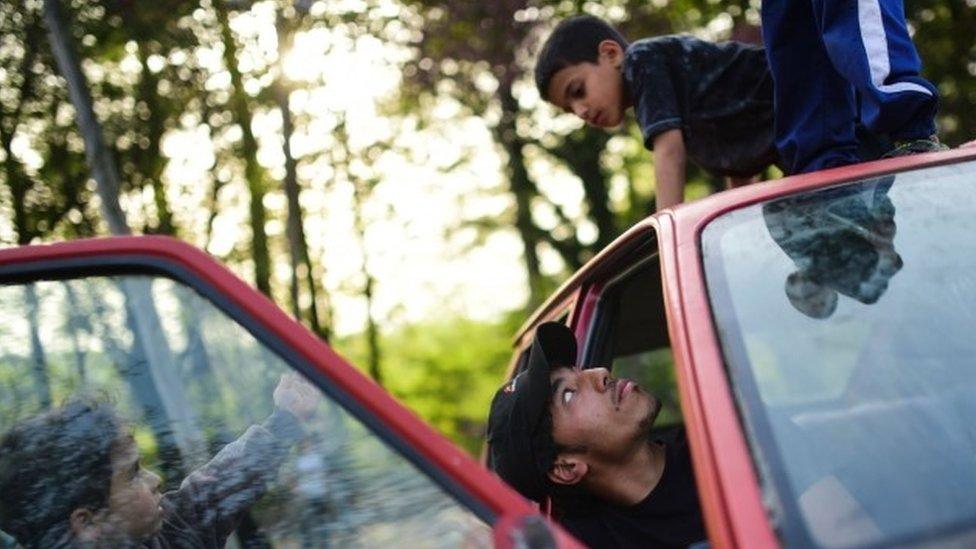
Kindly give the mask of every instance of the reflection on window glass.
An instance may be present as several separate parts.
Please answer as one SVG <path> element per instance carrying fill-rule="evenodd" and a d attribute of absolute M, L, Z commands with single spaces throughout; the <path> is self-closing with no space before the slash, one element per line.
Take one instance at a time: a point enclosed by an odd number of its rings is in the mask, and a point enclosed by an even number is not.
<path fill-rule="evenodd" d="M 410 463 L 394 452 L 361 423 L 306 382 L 250 334 L 192 290 L 168 279 L 133 275 L 0 286 L 0 547 L 14 537 L 22 544 L 45 546 L 89 539 L 111 546 L 132 540 L 194 546 L 378 546 L 394 544 L 428 547 L 490 544 L 490 529 Z"/>
<path fill-rule="evenodd" d="M 672 352 L 670 348 L 661 348 L 614 358 L 612 364 L 612 372 L 615 377 L 632 379 L 660 400 L 661 408 L 654 425 L 659 428 L 683 423 Z"/>
<path fill-rule="evenodd" d="M 753 437 L 783 506 L 785 534 L 826 546 L 846 547 L 901 542 L 971 532 L 976 512 L 976 342 L 972 335 L 976 305 L 976 197 L 972 185 L 976 167 L 971 163 L 878 178 L 773 200 L 727 214 L 706 227 L 702 239 L 708 288 L 722 346 Z"/>

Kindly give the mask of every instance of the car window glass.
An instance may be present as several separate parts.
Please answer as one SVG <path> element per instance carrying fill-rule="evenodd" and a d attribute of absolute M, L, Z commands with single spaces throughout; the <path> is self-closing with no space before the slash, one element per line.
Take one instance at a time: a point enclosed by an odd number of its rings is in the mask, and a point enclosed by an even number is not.
<path fill-rule="evenodd" d="M 654 255 L 643 259 L 603 287 L 585 348 L 582 364 L 590 366 L 608 366 L 615 377 L 632 379 L 662 401 L 662 409 L 654 426 L 661 427 L 683 423 L 672 355 L 668 338 L 658 257 Z"/>
<path fill-rule="evenodd" d="M 16 488 L 2 491 L 0 530 L 28 542 L 61 540 L 72 534 L 71 511 L 81 508 L 138 509 L 140 489 L 156 482 L 163 497 L 157 509 L 152 489 L 145 517 L 158 514 L 159 524 L 128 525 L 141 538 L 163 536 L 168 543 L 251 546 L 431 547 L 490 544 L 491 529 L 430 478 L 337 403 L 309 385 L 298 399 L 294 383 L 283 391 L 281 378 L 293 368 L 218 308 L 186 286 L 164 277 L 116 276 L 0 286 L 0 433 L 12 433 L 0 451 L 0 485 Z M 37 462 L 28 467 L 23 460 L 36 454 Z M 108 503 L 98 492 L 110 489 Z M 122 462 L 131 470 L 115 471 Z M 108 426 L 92 432 L 89 426 Z"/>
<path fill-rule="evenodd" d="M 972 366 L 976 345 L 972 330 L 976 299 L 976 254 L 972 245 L 976 224 L 976 196 L 971 187 L 976 168 L 972 162 L 875 178 L 780 198 L 734 211 L 712 222 L 703 232 L 703 257 L 711 303 L 724 353 L 756 451 L 782 509 L 785 534 L 831 546 L 889 545 L 970 530 L 976 513 L 976 372 Z"/>

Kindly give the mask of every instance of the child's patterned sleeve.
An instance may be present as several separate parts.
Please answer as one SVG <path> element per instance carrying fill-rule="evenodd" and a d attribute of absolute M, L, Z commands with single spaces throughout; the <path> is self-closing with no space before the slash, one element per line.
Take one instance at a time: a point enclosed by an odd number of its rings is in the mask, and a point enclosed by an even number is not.
<path fill-rule="evenodd" d="M 241 514 L 262 497 L 295 443 L 303 437 L 303 430 L 298 420 L 289 412 L 278 408 L 260 425 L 253 425 L 239 438 L 226 446 L 205 465 L 188 475 L 177 491 L 167 494 L 164 499 L 167 515 L 163 531 L 164 537 L 168 531 L 180 538 L 185 537 L 191 529 L 195 537 L 214 542 L 220 547 L 236 527 Z"/>

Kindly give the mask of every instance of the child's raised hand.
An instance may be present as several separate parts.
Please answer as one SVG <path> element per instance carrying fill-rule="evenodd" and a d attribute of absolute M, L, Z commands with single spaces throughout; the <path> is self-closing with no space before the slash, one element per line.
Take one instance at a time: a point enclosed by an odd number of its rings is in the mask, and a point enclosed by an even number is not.
<path fill-rule="evenodd" d="M 291 372 L 283 375 L 273 393 L 273 399 L 276 406 L 288 411 L 301 421 L 306 421 L 311 418 L 320 399 L 320 392 L 296 373 Z"/>

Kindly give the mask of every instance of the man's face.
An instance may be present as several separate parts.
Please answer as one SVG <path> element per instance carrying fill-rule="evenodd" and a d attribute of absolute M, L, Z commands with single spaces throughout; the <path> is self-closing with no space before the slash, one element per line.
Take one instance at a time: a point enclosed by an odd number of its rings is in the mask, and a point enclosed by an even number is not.
<path fill-rule="evenodd" d="M 659 400 L 643 390 L 633 380 L 612 378 L 605 368 L 582 369 L 578 368 L 557 368 L 550 373 L 551 391 L 550 410 L 553 422 L 553 439 L 557 444 L 568 447 L 586 447 L 587 452 L 597 457 L 611 457 L 627 452 L 637 444 L 643 444 L 661 406 Z"/>
<path fill-rule="evenodd" d="M 141 467 L 140 454 L 131 435 L 127 433 L 117 442 L 111 457 L 112 474 L 109 498 L 108 514 L 105 519 L 108 526 L 116 533 L 122 534 L 131 539 L 144 539 L 158 532 L 162 522 L 163 512 L 160 506 L 161 494 L 159 490 L 161 477 Z"/>
<path fill-rule="evenodd" d="M 623 79 L 619 69 L 624 55 L 617 43 L 608 40 L 601 43 L 601 49 L 596 63 L 585 62 L 565 67 L 556 72 L 550 82 L 548 92 L 548 100 L 556 106 L 579 117 L 589 125 L 604 128 L 614 128 L 622 123 L 627 107 L 623 90 Z"/>

